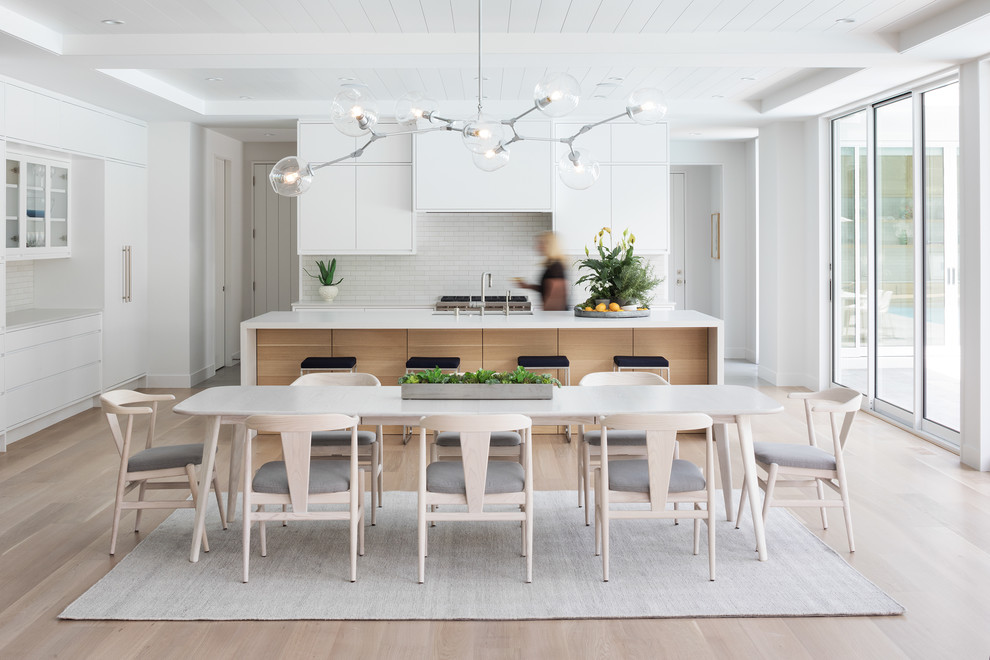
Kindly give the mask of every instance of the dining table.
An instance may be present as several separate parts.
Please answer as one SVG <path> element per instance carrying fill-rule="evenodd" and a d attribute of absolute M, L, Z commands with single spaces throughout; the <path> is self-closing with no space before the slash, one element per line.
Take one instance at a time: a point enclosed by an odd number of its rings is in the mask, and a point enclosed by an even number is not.
<path fill-rule="evenodd" d="M 359 417 L 361 424 L 386 424 L 416 426 L 422 417 L 437 414 L 490 414 L 511 413 L 527 415 L 538 425 L 595 424 L 608 415 L 626 413 L 673 413 L 702 412 L 712 417 L 727 521 L 734 513 L 728 425 L 736 425 L 746 487 L 750 493 L 758 492 L 751 420 L 751 416 L 773 414 L 784 410 L 779 402 L 754 388 L 737 385 L 674 385 L 662 387 L 605 386 L 567 386 L 555 388 L 551 399 L 402 399 L 400 386 L 361 387 L 351 386 L 228 386 L 209 388 L 198 392 L 173 407 L 176 413 L 207 418 L 190 555 L 190 562 L 198 561 L 206 515 L 209 491 L 206 476 L 213 473 L 221 425 L 234 424 L 228 499 L 228 518 L 232 518 L 242 462 L 245 433 L 244 421 L 251 415 L 339 413 Z M 761 506 L 757 497 L 749 497 L 758 558 L 761 562 L 768 559 Z"/>

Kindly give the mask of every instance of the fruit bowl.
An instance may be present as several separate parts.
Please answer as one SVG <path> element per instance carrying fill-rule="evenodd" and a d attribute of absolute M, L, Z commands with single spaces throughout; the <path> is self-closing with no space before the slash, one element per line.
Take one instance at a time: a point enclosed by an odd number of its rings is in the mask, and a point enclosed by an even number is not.
<path fill-rule="evenodd" d="M 587 311 L 582 308 L 574 308 L 575 317 L 616 319 L 627 318 L 647 317 L 650 316 L 650 309 L 623 311 Z"/>

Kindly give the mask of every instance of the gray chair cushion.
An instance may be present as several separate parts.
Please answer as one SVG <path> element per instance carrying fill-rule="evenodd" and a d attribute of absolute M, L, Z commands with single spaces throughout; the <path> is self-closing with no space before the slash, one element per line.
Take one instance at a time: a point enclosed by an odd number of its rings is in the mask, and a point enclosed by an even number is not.
<path fill-rule="evenodd" d="M 610 446 L 645 446 L 646 442 L 646 431 L 624 430 L 610 430 L 608 434 L 608 441 Z M 593 446 L 600 446 L 601 442 L 601 430 L 592 430 L 586 432 L 584 436 L 586 442 Z"/>
<path fill-rule="evenodd" d="M 350 446 L 351 438 L 351 432 L 348 430 L 338 430 L 336 431 L 318 431 L 312 433 L 312 446 Z M 376 441 L 376 436 L 374 432 L 358 430 L 358 446 L 368 446 L 372 444 Z"/>
<path fill-rule="evenodd" d="M 766 442 L 754 442 L 754 451 L 757 462 L 768 464 L 772 463 L 787 467 L 804 468 L 824 470 L 836 470 L 836 464 L 834 456 L 830 453 L 822 449 L 808 445 L 802 445 Z"/>
<path fill-rule="evenodd" d="M 127 468 L 128 472 L 136 472 L 183 467 L 190 464 L 199 465 L 202 461 L 203 443 L 195 444 L 173 445 L 154 447 L 142 451 L 129 458 Z"/>
<path fill-rule="evenodd" d="M 343 492 L 349 490 L 350 476 L 350 465 L 348 461 L 339 461 L 322 460 L 311 462 L 309 484 L 309 494 Z M 255 475 L 252 484 L 253 490 L 257 492 L 280 494 L 289 494 L 287 474 L 284 461 L 274 461 L 263 464 Z"/>
<path fill-rule="evenodd" d="M 501 432 L 493 432 L 491 435 L 490 446 L 499 447 L 512 447 L 521 445 L 521 437 L 519 433 L 514 431 L 505 431 Z M 442 432 L 437 435 L 436 445 L 446 447 L 460 447 L 460 437 L 458 432 Z"/>
<path fill-rule="evenodd" d="M 648 461 L 643 459 L 609 461 L 609 489 L 614 491 L 637 492 L 649 493 Z M 668 492 L 674 493 L 704 490 L 707 485 L 701 469 L 690 461 L 675 459 L 672 466 Z"/>
<path fill-rule="evenodd" d="M 442 461 L 431 463 L 427 468 L 427 491 L 437 493 L 465 494 L 465 482 L 462 463 L 458 461 Z M 485 493 L 491 494 L 521 492 L 524 488 L 524 469 L 519 463 L 504 461 L 489 461 L 486 478 Z"/>

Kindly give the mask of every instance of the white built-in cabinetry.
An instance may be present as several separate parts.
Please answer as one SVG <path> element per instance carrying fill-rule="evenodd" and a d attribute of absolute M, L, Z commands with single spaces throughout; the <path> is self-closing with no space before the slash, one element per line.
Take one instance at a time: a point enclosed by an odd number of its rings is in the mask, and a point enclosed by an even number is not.
<path fill-rule="evenodd" d="M 455 132 L 439 131 L 416 135 L 415 173 L 416 207 L 417 211 L 462 212 L 520 212 L 529 211 L 548 212 L 552 210 L 553 168 L 551 143 L 546 141 L 522 141 L 509 145 L 510 160 L 507 165 L 493 172 L 487 172 L 475 167 L 472 153 L 465 147 L 461 135 Z M 537 138 L 549 138 L 551 129 L 549 122 L 520 122 L 516 128 L 521 135 Z"/>
<path fill-rule="evenodd" d="M 669 154 L 667 125 L 662 123 L 648 126 L 633 124 L 614 124 L 595 128 L 574 141 L 575 150 L 588 150 L 592 157 L 601 163 L 600 179 L 587 190 L 572 190 L 555 177 L 554 227 L 565 253 L 583 254 L 585 246 L 591 247 L 594 236 L 604 225 L 619 233 L 628 228 L 636 237 L 635 250 L 641 254 L 667 253 L 670 243 L 669 208 Z M 555 138 L 574 135 L 583 124 L 559 123 L 555 125 Z M 559 143 L 556 147 L 556 158 L 563 156 L 568 148 Z"/>
<path fill-rule="evenodd" d="M 71 164 L 67 161 L 25 154 L 8 149 L 6 157 L 5 185 L 6 191 L 5 232 L 6 257 L 10 259 L 35 259 L 68 257 L 70 253 L 69 232 L 69 189 Z"/>
<path fill-rule="evenodd" d="M 368 147 L 362 157 L 326 167 L 315 172 L 311 189 L 298 200 L 298 253 L 318 255 L 359 254 L 408 254 L 414 251 L 414 217 L 412 209 L 412 139 L 407 134 L 377 141 Z M 298 149 L 301 160 L 312 163 L 325 162 L 347 155 L 366 142 L 367 138 L 353 138 L 342 134 L 329 122 L 300 122 L 298 126 Z"/>

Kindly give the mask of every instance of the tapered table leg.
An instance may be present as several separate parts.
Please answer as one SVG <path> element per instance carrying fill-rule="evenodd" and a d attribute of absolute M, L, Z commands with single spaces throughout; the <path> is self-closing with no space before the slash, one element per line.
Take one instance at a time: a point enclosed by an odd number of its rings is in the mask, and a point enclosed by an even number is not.
<path fill-rule="evenodd" d="M 232 440 L 228 481 L 227 510 L 227 522 L 234 521 L 236 504 L 244 461 L 243 453 L 244 449 L 246 428 L 242 420 L 234 425 L 234 431 Z"/>
<path fill-rule="evenodd" d="M 733 504 L 732 482 L 731 454 L 726 423 L 716 423 L 713 428 L 714 432 L 716 449 L 718 454 L 719 467 L 727 521 L 733 522 L 734 518 L 735 508 Z"/>
<path fill-rule="evenodd" d="M 759 493 L 756 472 L 756 467 L 751 426 L 747 415 L 737 415 L 736 422 L 738 429 L 741 455 L 745 472 L 744 478 L 749 496 L 750 506 L 757 546 L 759 560 L 764 561 L 768 560 L 761 504 L 756 494 Z"/>
<path fill-rule="evenodd" d="M 210 484 L 215 463 L 215 458 L 221 420 L 220 416 L 210 416 L 207 425 L 202 460 L 199 475 L 199 488 L 196 500 L 194 529 L 190 554 L 190 562 L 198 562 L 201 542 L 205 529 L 206 510 L 210 493 Z"/>

